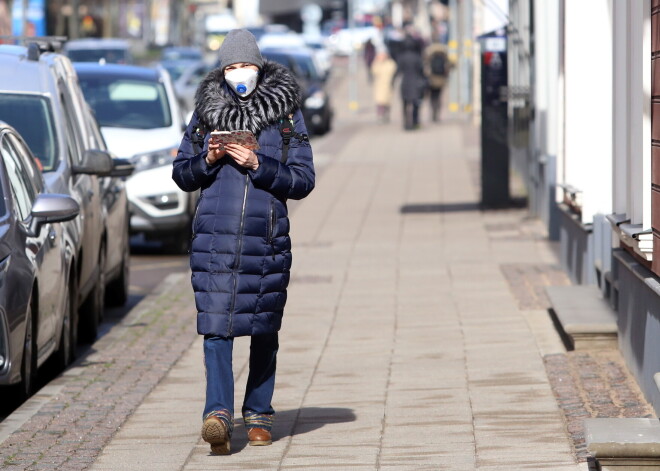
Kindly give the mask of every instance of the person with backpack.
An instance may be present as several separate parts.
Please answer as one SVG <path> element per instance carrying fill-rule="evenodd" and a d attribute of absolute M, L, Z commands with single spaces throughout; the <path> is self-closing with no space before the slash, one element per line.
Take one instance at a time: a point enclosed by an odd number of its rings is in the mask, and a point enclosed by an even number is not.
<path fill-rule="evenodd" d="M 424 69 L 428 82 L 428 86 L 432 119 L 433 123 L 440 121 L 440 115 L 442 92 L 446 84 L 448 75 L 452 65 L 448 58 L 446 46 L 439 42 L 434 42 L 427 46 L 424 52 Z"/>
<path fill-rule="evenodd" d="M 270 445 L 274 410 L 271 403 L 274 391 L 279 332 L 282 322 L 292 261 L 287 204 L 288 199 L 298 200 L 307 196 L 315 186 L 313 156 L 301 110 L 301 90 L 295 78 L 286 67 L 263 59 L 254 36 L 244 28 L 228 32 L 219 51 L 219 67 L 211 71 L 199 85 L 195 98 L 195 111 L 184 135 L 173 164 L 172 180 L 184 191 L 201 191 L 194 217 L 190 259 L 197 314 L 197 332 L 204 337 L 204 360 L 206 372 L 206 400 L 203 414 L 202 437 L 216 454 L 229 454 L 234 422 L 234 378 L 232 368 L 232 353 L 234 338 L 250 336 L 249 374 L 241 411 L 250 445 Z M 221 144 L 210 135 L 214 131 L 239 131 L 250 131 L 257 138 L 258 150 L 239 143 Z"/>

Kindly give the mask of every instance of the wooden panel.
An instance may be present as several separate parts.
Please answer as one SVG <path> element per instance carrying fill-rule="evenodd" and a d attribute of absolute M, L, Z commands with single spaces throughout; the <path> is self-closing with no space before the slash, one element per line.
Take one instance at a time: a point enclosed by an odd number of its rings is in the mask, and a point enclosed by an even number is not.
<path fill-rule="evenodd" d="M 660 51 L 660 28 L 658 28 L 658 24 L 660 21 L 660 16 L 658 13 L 654 13 L 651 18 L 652 34 L 651 36 L 652 40 L 652 53 Z"/>
<path fill-rule="evenodd" d="M 660 141 L 660 103 L 653 103 L 652 108 L 652 139 L 655 140 Z"/>
<path fill-rule="evenodd" d="M 656 185 L 660 187 L 660 147 L 656 146 L 652 146 L 652 184 Z"/>
<path fill-rule="evenodd" d="M 660 58 L 652 59 L 652 95 L 655 97 L 660 97 Z"/>
<path fill-rule="evenodd" d="M 651 207 L 652 227 L 659 228 L 660 226 L 660 191 L 654 189 L 652 190 Z"/>
<path fill-rule="evenodd" d="M 653 250 L 651 266 L 651 270 L 656 274 L 660 273 L 660 237 L 654 233 L 653 238 Z"/>

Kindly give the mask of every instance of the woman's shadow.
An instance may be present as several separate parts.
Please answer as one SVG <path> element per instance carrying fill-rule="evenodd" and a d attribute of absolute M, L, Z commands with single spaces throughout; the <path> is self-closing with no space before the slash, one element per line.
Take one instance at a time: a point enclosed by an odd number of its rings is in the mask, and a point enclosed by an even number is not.
<path fill-rule="evenodd" d="M 356 416 L 352 409 L 343 408 L 305 407 L 300 409 L 281 411 L 276 412 L 272 432 L 272 436 L 273 442 L 289 437 L 310 432 L 329 424 L 333 424 L 351 422 L 356 420 Z M 232 438 L 232 453 L 238 452 L 247 446 L 247 433 L 242 419 L 237 417 Z"/>

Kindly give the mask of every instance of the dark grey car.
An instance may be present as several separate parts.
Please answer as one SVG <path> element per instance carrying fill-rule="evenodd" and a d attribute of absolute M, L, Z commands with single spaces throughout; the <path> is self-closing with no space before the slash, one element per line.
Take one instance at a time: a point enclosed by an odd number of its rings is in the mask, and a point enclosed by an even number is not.
<path fill-rule="evenodd" d="M 119 168 L 124 168 L 126 161 L 113 160 L 99 136 L 98 126 L 81 92 L 76 74 L 69 59 L 61 54 L 42 51 L 34 44 L 29 47 L 0 45 L 0 118 L 16 128 L 23 137 L 42 166 L 47 189 L 52 192 L 70 195 L 79 203 L 81 216 L 71 226 L 72 238 L 76 243 L 74 256 L 76 269 L 78 315 L 72 321 L 84 342 L 91 342 L 96 338 L 98 326 L 103 314 L 106 297 L 106 285 L 121 296 L 114 297 L 120 304 L 124 301 L 128 283 L 128 211 L 124 183 L 120 179 L 106 180 L 125 173 L 112 173 Z"/>
<path fill-rule="evenodd" d="M 24 142 L 14 129 L 0 122 L 0 386 L 21 383 L 21 396 L 28 397 L 33 389 L 38 367 L 53 354 L 57 352 L 58 361 L 63 368 L 73 359 L 72 322 L 76 308 L 76 291 L 74 257 L 75 245 L 61 223 L 75 218 L 79 212 L 79 205 L 70 196 L 45 193 L 45 184 L 33 156 Z"/>

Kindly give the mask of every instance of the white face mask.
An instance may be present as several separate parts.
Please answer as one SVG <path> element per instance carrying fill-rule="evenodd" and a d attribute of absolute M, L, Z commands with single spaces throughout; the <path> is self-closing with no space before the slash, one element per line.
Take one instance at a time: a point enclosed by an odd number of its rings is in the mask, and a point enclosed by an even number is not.
<path fill-rule="evenodd" d="M 258 72 L 250 68 L 241 68 L 232 70 L 225 75 L 225 80 L 240 97 L 245 97 L 251 94 L 256 88 L 258 76 Z"/>

